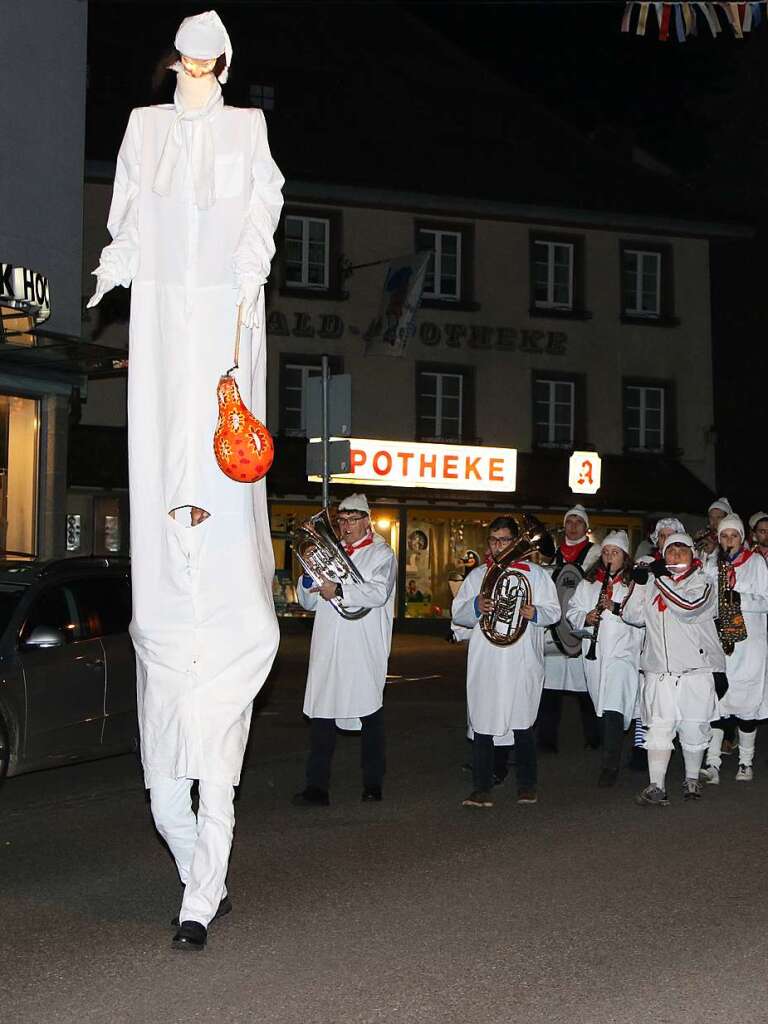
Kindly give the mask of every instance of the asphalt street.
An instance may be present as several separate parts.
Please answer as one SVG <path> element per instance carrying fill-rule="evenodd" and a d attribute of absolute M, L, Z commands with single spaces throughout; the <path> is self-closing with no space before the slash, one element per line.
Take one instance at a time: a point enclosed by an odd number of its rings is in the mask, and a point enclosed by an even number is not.
<path fill-rule="evenodd" d="M 512 781 L 498 788 L 492 810 L 466 810 L 460 803 L 471 787 L 462 765 L 468 758 L 463 690 L 465 650 L 434 638 L 396 637 L 386 698 L 388 771 L 382 804 L 360 803 L 359 739 L 344 737 L 338 742 L 330 808 L 294 809 L 289 797 L 301 787 L 307 728 L 300 711 L 308 642 L 304 636 L 285 637 L 275 671 L 260 702 L 238 800 L 236 837 L 229 879 L 235 912 L 212 925 L 204 954 L 172 952 L 169 919 L 178 911 L 179 889 L 169 855 L 153 831 L 136 757 L 127 756 L 10 779 L 0 791 L 0 1004 L 3 1020 L 21 1024 L 235 1022 L 274 1024 L 369 1024 L 454 1022 L 748 1024 L 768 1021 L 766 953 L 768 729 L 759 740 L 755 782 L 734 783 L 735 758 L 726 759 L 721 786 L 708 788 L 699 804 L 682 804 L 680 761 L 672 762 L 668 808 L 638 809 L 631 799 L 645 779 L 626 771 L 615 790 L 596 789 L 600 754 L 582 748 L 576 707 L 566 707 L 561 754 L 541 757 L 538 805 L 518 806 Z"/>

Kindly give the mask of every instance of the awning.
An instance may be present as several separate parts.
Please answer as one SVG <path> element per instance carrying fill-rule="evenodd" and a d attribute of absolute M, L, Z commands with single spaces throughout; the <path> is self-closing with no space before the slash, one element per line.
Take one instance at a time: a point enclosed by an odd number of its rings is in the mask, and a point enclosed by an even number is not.
<path fill-rule="evenodd" d="M 0 332 L 0 370 L 49 371 L 59 373 L 64 372 L 96 378 L 124 375 L 127 371 L 128 353 L 126 349 L 86 342 L 76 337 L 37 330 L 25 331 L 10 331 Z"/>

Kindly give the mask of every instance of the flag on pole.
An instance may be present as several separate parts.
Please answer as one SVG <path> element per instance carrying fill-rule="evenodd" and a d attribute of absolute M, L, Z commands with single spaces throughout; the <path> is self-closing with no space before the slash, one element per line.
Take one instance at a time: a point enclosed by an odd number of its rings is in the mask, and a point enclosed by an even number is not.
<path fill-rule="evenodd" d="M 415 334 L 417 312 L 419 307 L 429 264 L 432 257 L 432 252 L 421 252 L 390 261 L 387 266 L 379 311 L 364 334 L 365 354 L 403 356 L 408 340 Z"/>

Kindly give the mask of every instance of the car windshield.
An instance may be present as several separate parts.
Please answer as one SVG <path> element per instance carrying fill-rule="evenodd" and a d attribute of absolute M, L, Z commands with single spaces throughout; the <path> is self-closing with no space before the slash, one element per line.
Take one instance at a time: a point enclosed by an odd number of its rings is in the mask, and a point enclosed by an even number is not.
<path fill-rule="evenodd" d="M 27 586 L 8 583 L 0 583 L 0 637 L 4 633 L 9 623 L 11 618 L 27 588 Z"/>

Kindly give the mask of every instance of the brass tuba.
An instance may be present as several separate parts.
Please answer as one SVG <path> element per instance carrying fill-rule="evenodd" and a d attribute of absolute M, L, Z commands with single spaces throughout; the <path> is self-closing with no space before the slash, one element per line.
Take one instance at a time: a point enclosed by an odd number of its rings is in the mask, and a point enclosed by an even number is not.
<path fill-rule="evenodd" d="M 348 580 L 359 584 L 365 581 L 346 552 L 333 527 L 328 508 L 324 508 L 291 534 L 291 543 L 297 558 L 306 573 L 312 577 L 316 584 L 321 585 L 324 579 L 343 585 Z M 349 620 L 360 619 L 369 613 L 370 608 L 363 608 L 353 611 L 343 608 L 339 598 L 333 598 L 330 602 L 342 617 Z"/>
<path fill-rule="evenodd" d="M 526 572 L 511 567 L 513 562 L 526 558 L 535 552 L 551 558 L 555 555 L 554 541 L 546 528 L 534 515 L 522 514 L 522 529 L 511 545 L 487 570 L 480 591 L 480 596 L 492 600 L 494 606 L 491 612 L 483 614 L 480 619 L 480 627 L 487 640 L 497 646 L 508 646 L 517 642 L 525 632 L 528 622 L 521 614 L 522 607 L 531 602 L 532 589 Z"/>

